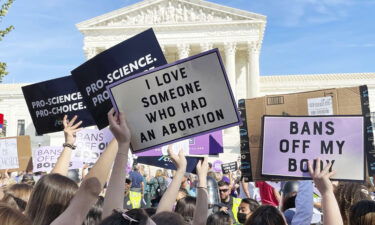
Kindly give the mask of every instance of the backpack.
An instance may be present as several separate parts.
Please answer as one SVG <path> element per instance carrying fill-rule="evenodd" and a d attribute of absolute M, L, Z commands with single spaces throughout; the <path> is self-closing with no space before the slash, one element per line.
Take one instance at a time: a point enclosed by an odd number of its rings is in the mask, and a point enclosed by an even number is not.
<path fill-rule="evenodd" d="M 162 196 L 165 192 L 167 188 L 166 182 L 164 178 L 162 177 L 157 177 L 156 180 L 157 178 L 158 187 L 156 189 L 156 196 L 158 197 L 162 197 Z"/>

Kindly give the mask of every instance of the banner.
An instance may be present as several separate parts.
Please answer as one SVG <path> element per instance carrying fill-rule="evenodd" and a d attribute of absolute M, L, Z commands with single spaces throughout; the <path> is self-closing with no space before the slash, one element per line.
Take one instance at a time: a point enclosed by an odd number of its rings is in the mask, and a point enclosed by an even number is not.
<path fill-rule="evenodd" d="M 33 150 L 33 172 L 49 172 L 55 167 L 57 160 L 61 153 L 63 149 L 63 147 L 57 146 L 44 146 L 46 147 L 41 147 Z M 69 165 L 69 169 L 75 169 L 82 168 L 83 166 L 82 162 L 77 162 L 72 160 Z"/>
<path fill-rule="evenodd" d="M 364 180 L 365 173 L 364 158 L 364 120 L 363 116 L 326 116 L 302 117 L 265 116 L 263 120 L 263 144 L 262 167 L 262 175 L 281 177 L 310 178 L 307 166 L 307 162 L 318 158 L 322 161 L 319 166 L 324 167 L 330 162 L 333 164 L 330 170 L 335 170 L 336 174 L 332 178 L 338 180 Z"/>
<path fill-rule="evenodd" d="M 114 138 L 112 132 L 108 129 L 110 128 L 106 128 L 101 130 L 95 129 L 84 129 L 76 133 L 76 140 L 75 144 L 77 147 L 72 153 L 72 161 L 89 164 L 95 163 L 101 154 L 106 148 L 111 140 Z"/>
<path fill-rule="evenodd" d="M 107 86 L 111 96 L 112 102 L 116 109 L 125 112 L 132 135 L 131 144 L 133 152 L 144 151 L 178 141 L 240 124 L 240 120 L 234 99 L 218 50 L 214 49 L 158 68 L 152 71 L 144 72 Z"/>
<path fill-rule="evenodd" d="M 83 101 L 81 93 L 78 90 L 76 85 L 71 76 L 63 77 L 34 84 L 22 87 L 22 89 L 27 105 L 36 130 L 39 135 L 63 130 L 63 126 L 62 121 L 65 114 L 66 114 L 70 120 L 74 115 L 78 115 L 78 121 L 83 121 L 81 127 L 91 126 L 95 124 Z"/>
<path fill-rule="evenodd" d="M 18 169 L 19 167 L 18 152 L 17 143 L 17 139 L 15 138 L 10 138 L 8 139 L 0 139 L 0 169 Z"/>
<path fill-rule="evenodd" d="M 234 172 L 238 170 L 238 165 L 236 161 L 233 162 L 222 164 L 221 165 L 222 170 L 223 174 L 229 174 L 230 172 Z"/>
<path fill-rule="evenodd" d="M 223 153 L 223 144 L 222 131 L 216 131 L 211 133 L 191 138 L 187 140 L 189 144 L 189 147 L 188 154 L 185 155 L 216 155 L 220 153 Z M 157 148 L 149 150 L 142 152 L 137 153 L 134 155 L 141 156 L 156 156 L 167 155 L 162 153 L 162 148 Z"/>
<path fill-rule="evenodd" d="M 155 35 L 152 29 L 149 29 L 141 33 L 110 48 L 94 57 L 75 69 L 71 72 L 74 79 L 99 129 L 105 128 L 108 124 L 107 113 L 112 107 L 109 94 L 105 89 L 106 85 L 134 74 L 155 68 L 162 65 L 166 64 L 167 62 L 159 45 Z"/>
<path fill-rule="evenodd" d="M 169 169 L 176 170 L 176 168 L 171 160 L 169 156 L 158 156 L 152 157 L 154 156 L 151 156 L 147 157 L 138 157 L 136 161 L 137 161 L 137 163 L 159 167 Z M 196 170 L 196 165 L 198 164 L 199 160 L 203 160 L 203 157 L 186 157 L 187 163 L 186 173 L 187 172 L 192 173 L 196 173 L 195 168 Z"/>

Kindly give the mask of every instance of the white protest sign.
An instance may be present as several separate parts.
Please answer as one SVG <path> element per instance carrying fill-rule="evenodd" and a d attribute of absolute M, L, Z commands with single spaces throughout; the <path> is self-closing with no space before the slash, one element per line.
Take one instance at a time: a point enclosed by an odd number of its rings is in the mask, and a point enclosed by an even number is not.
<path fill-rule="evenodd" d="M 0 139 L 0 169 L 15 169 L 19 168 L 19 164 L 17 146 L 17 138 L 9 138 L 5 139 Z"/>
<path fill-rule="evenodd" d="M 128 124 L 132 133 L 131 144 L 133 152 L 143 151 L 214 131 L 238 125 L 240 120 L 235 101 L 217 49 L 215 49 L 163 66 L 159 67 L 154 70 L 135 75 L 107 86 L 108 91 L 111 95 L 112 102 L 116 109 L 122 111 L 126 114 Z"/>
<path fill-rule="evenodd" d="M 60 146 L 45 146 L 33 150 L 33 172 L 49 172 L 53 169 L 56 164 L 57 160 L 61 153 L 64 147 Z M 75 169 L 82 168 L 83 164 L 79 162 L 71 161 L 69 167 L 69 169 Z"/>
<path fill-rule="evenodd" d="M 172 145 L 172 150 L 174 154 L 178 155 L 181 149 L 184 153 L 184 155 L 189 155 L 189 140 L 182 140 L 184 141 L 177 142 Z M 163 146 L 162 149 L 162 154 L 165 155 L 169 155 L 168 152 L 168 146 Z"/>
<path fill-rule="evenodd" d="M 77 147 L 73 152 L 72 161 L 91 164 L 96 162 L 100 155 L 106 148 L 111 140 L 113 139 L 113 135 L 109 129 L 110 128 L 105 128 L 101 130 L 95 129 L 84 129 L 76 133 L 76 140 L 75 144 Z"/>

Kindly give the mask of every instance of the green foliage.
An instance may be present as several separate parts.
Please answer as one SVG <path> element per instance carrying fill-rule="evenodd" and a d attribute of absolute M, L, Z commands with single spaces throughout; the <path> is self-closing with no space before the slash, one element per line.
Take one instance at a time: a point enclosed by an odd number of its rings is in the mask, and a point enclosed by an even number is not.
<path fill-rule="evenodd" d="M 1 23 L 3 18 L 8 12 L 8 10 L 14 1 L 15 0 L 7 0 L 2 6 L 1 4 L 0 13 L 0 23 Z M 6 70 L 6 63 L 2 62 L 0 62 L 0 83 L 4 76 L 8 74 L 8 73 Z M 0 29 L 0 42 L 5 36 L 5 35 L 9 33 L 10 31 L 14 29 L 14 26 L 10 25 L 12 26 L 7 27 L 3 30 Z"/>

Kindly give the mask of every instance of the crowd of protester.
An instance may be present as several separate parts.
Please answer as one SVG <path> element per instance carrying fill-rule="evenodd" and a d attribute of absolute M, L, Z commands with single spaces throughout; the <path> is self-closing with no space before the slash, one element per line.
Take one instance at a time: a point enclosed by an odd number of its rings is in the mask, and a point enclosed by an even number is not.
<path fill-rule="evenodd" d="M 235 224 L 258 225 L 308 225 L 313 224 L 336 225 L 375 225 L 375 203 L 373 199 L 374 186 L 371 180 L 364 183 L 356 182 L 331 182 L 330 177 L 335 173 L 329 171 L 330 163 L 325 168 L 313 167 L 310 161 L 308 168 L 313 180 L 273 182 L 259 181 L 246 183 L 239 171 L 226 174 L 214 172 L 206 157 L 196 165 L 196 174 L 186 173 L 187 162 L 182 150 L 176 155 L 169 146 L 168 153 L 176 168 L 174 171 L 159 169 L 153 174 L 148 166 L 135 164 L 130 172 L 126 172 L 130 139 L 130 132 L 127 126 L 125 116 L 121 113 L 117 114 L 112 110 L 107 114 L 111 130 L 115 138 L 91 168 L 84 168 L 80 178 L 71 179 L 68 170 L 75 140 L 75 134 L 79 129 L 80 124 L 75 117 L 70 120 L 65 117 L 63 122 L 64 126 L 65 142 L 64 148 L 53 170 L 49 174 L 28 172 L 18 173 L 5 171 L 0 178 L 0 225 L 7 225 L 83 225 L 161 224 L 174 225 L 228 225 Z"/>

